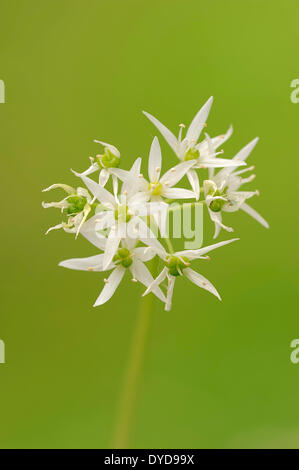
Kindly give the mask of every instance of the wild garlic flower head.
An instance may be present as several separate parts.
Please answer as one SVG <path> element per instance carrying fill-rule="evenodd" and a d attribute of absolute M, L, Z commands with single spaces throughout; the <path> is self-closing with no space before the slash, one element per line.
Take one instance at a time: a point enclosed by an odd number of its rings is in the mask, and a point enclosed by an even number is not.
<path fill-rule="evenodd" d="M 213 101 L 212 96 L 195 116 L 183 137 L 183 131 L 185 126 L 181 125 L 177 139 L 163 124 L 150 114 L 144 113 L 161 133 L 180 161 L 162 174 L 162 155 L 158 138 L 154 137 L 150 149 L 148 163 L 148 175 L 144 176 L 141 170 L 142 158 L 137 158 L 129 170 L 120 167 L 120 153 L 116 147 L 103 141 L 94 141 L 103 146 L 103 152 L 95 157 L 91 158 L 91 165 L 83 173 L 73 172 L 86 187 L 75 187 L 64 184 L 54 184 L 43 191 L 60 188 L 67 194 L 58 202 L 42 203 L 44 208 L 52 207 L 59 208 L 66 219 L 46 232 L 61 228 L 66 232 L 79 234 L 96 247 L 96 255 L 86 258 L 75 258 L 61 262 L 61 266 L 76 270 L 84 270 L 100 273 L 109 271 L 108 277 L 104 278 L 104 286 L 94 305 L 102 305 L 112 297 L 127 271 L 134 282 L 140 283 L 146 287 L 144 295 L 151 292 L 165 304 L 165 309 L 170 310 L 176 280 L 184 276 L 193 283 L 220 298 L 218 292 L 211 283 L 194 269 L 194 261 L 200 259 L 209 259 L 206 253 L 237 240 L 236 238 L 200 248 L 175 251 L 168 234 L 169 214 L 175 210 L 185 226 L 185 215 L 190 213 L 190 209 L 206 206 L 211 219 L 215 226 L 214 239 L 222 228 L 230 232 L 234 229 L 223 224 L 221 215 L 225 212 L 236 212 L 240 209 L 246 212 L 267 228 L 268 224 L 246 201 L 259 192 L 240 190 L 244 184 L 253 180 L 254 175 L 246 176 L 246 172 L 254 168 L 238 168 L 246 165 L 246 159 L 257 142 L 256 138 L 246 146 L 232 159 L 219 157 L 224 151 L 218 149 L 232 134 L 232 125 L 224 135 L 212 137 L 205 133 L 203 139 L 199 140 L 207 119 Z M 186 176 L 189 183 L 189 189 L 182 186 L 182 180 Z M 202 225 L 194 227 L 196 232 L 202 232 Z M 97 180 L 90 178 L 95 172 L 99 172 Z M 154 269 L 153 258 L 159 267 Z M 200 189 L 200 176 L 204 185 Z M 182 240 L 187 240 L 184 230 Z M 176 201 L 175 208 L 171 205 L 172 201 Z M 189 210 L 184 212 L 185 203 Z M 208 171 L 208 179 L 204 173 Z"/>

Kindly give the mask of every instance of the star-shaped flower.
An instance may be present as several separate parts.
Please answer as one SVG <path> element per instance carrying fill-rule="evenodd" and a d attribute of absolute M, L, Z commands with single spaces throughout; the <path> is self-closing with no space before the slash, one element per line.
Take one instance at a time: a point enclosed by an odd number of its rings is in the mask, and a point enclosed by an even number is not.
<path fill-rule="evenodd" d="M 203 142 L 198 142 L 201 132 L 206 125 L 206 121 L 214 98 L 210 97 L 203 107 L 198 112 L 194 118 L 186 132 L 185 138 L 182 139 L 182 131 L 185 126 L 181 124 L 178 138 L 164 125 L 160 121 L 150 114 L 144 111 L 143 112 L 161 133 L 170 146 L 181 161 L 193 161 L 192 167 L 188 170 L 187 175 L 192 188 L 198 200 L 200 190 L 198 176 L 194 168 L 219 168 L 233 165 L 230 159 L 216 158 L 222 151 L 217 153 L 216 149 L 228 139 L 232 133 L 232 127 L 229 128 L 226 134 L 216 137 L 210 141 L 207 135 Z M 244 162 L 239 162 L 239 165 L 244 165 Z M 210 144 L 212 142 L 212 148 Z"/>
<path fill-rule="evenodd" d="M 152 284 L 154 280 L 145 263 L 157 255 L 155 251 L 148 247 L 140 246 L 136 247 L 136 240 L 132 239 L 127 239 L 121 242 L 121 246 L 116 251 L 112 261 L 105 268 L 104 261 L 104 253 L 85 258 L 78 258 L 66 260 L 59 263 L 60 266 L 75 270 L 82 270 L 94 272 L 112 271 L 108 278 L 104 280 L 105 285 L 99 296 L 94 304 L 95 307 L 103 304 L 109 300 L 113 295 L 121 281 L 126 271 L 130 271 L 132 275 L 132 281 L 136 282 L 138 281 L 147 287 Z M 160 288 L 157 285 L 150 290 L 164 303 L 166 299 Z"/>
<path fill-rule="evenodd" d="M 171 309 L 173 292 L 175 283 L 177 277 L 184 276 L 188 278 L 192 282 L 198 286 L 212 293 L 221 300 L 220 295 L 212 284 L 203 276 L 190 268 L 190 261 L 197 259 L 209 259 L 209 257 L 205 256 L 208 252 L 225 245 L 240 239 L 236 238 L 230 240 L 224 241 L 196 250 L 186 250 L 173 253 L 168 253 L 164 250 L 163 252 L 159 251 L 159 255 L 165 263 L 165 266 L 156 279 L 147 288 L 143 295 L 147 294 L 162 283 L 166 278 L 168 281 L 166 302 L 165 305 L 165 310 L 168 311 Z"/>
<path fill-rule="evenodd" d="M 256 175 L 252 175 L 246 178 L 240 176 L 247 171 L 255 169 L 253 167 L 237 171 L 232 167 L 230 168 L 224 168 L 214 175 L 213 169 L 210 174 L 210 180 L 204 181 L 204 193 L 211 220 L 215 223 L 215 231 L 214 238 L 216 238 L 220 232 L 221 228 L 232 233 L 233 228 L 225 226 L 222 222 L 222 211 L 227 212 L 234 212 L 241 209 L 249 214 L 265 227 L 270 228 L 265 219 L 244 201 L 260 193 L 257 191 L 239 191 L 240 187 L 244 184 L 253 180 Z M 258 141 L 257 137 L 240 150 L 232 160 L 233 162 L 246 160 Z"/>

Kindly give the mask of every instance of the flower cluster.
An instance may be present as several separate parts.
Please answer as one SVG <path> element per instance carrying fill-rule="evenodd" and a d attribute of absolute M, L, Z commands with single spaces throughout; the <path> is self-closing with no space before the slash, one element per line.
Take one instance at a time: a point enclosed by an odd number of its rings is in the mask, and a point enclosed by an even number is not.
<path fill-rule="evenodd" d="M 230 159 L 219 158 L 223 151 L 218 149 L 232 134 L 232 126 L 225 134 L 211 138 L 206 132 L 200 141 L 213 100 L 212 96 L 199 111 L 194 118 L 183 137 L 184 124 L 180 124 L 178 138 L 164 125 L 149 113 L 144 113 L 166 140 L 179 160 L 178 164 L 162 174 L 162 156 L 158 138 L 154 137 L 149 153 L 147 178 L 141 171 L 142 158 L 137 158 L 130 170 L 119 169 L 121 157 L 119 150 L 114 146 L 102 141 L 95 141 L 103 147 L 103 153 L 91 158 L 91 163 L 88 169 L 81 173 L 72 171 L 86 187 L 74 187 L 63 184 L 54 184 L 43 191 L 60 188 L 67 194 L 60 202 L 43 203 L 43 207 L 58 207 L 65 216 L 65 220 L 47 231 L 61 228 L 70 233 L 81 234 L 99 250 L 96 255 L 86 258 L 77 258 L 64 261 L 59 265 L 70 269 L 103 272 L 110 271 L 109 276 L 104 279 L 104 286 L 94 306 L 102 305 L 111 298 L 127 270 L 131 274 L 133 282 L 140 282 L 146 289 L 143 295 L 153 292 L 165 305 L 165 309 L 170 311 L 175 281 L 183 275 L 198 286 L 210 292 L 220 299 L 218 292 L 208 280 L 190 267 L 195 259 L 209 259 L 208 252 L 237 240 L 236 238 L 191 250 L 175 251 L 166 233 L 166 223 L 171 201 L 191 200 L 194 207 L 200 204 L 206 205 L 210 218 L 215 225 L 214 239 L 218 236 L 222 228 L 230 233 L 234 229 L 223 224 L 222 213 L 243 210 L 254 218 L 264 226 L 268 227 L 267 221 L 245 202 L 259 191 L 240 191 L 242 185 L 253 180 L 255 175 L 243 178 L 243 174 L 255 167 L 245 167 L 247 158 L 257 143 L 257 138 L 253 140 Z M 188 178 L 190 185 L 190 190 L 177 186 L 184 176 Z M 162 267 L 160 274 L 153 272 L 153 259 L 159 262 Z M 199 178 L 207 170 L 209 179 L 202 178 L 202 185 Z M 98 172 L 97 182 L 89 177 Z M 111 190 L 106 189 L 111 176 Z M 147 265 L 149 261 L 152 265 L 150 270 Z"/>

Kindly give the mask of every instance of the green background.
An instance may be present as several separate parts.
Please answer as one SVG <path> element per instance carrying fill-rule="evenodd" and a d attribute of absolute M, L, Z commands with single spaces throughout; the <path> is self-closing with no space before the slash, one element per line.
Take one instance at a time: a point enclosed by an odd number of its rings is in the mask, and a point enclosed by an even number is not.
<path fill-rule="evenodd" d="M 58 210 L 41 208 L 41 200 L 59 200 L 60 192 L 41 194 L 41 189 L 55 182 L 77 183 L 68 169 L 85 170 L 89 156 L 100 151 L 93 138 L 113 143 L 121 150 L 123 167 L 128 169 L 137 156 L 146 156 L 156 129 L 140 114 L 143 108 L 163 120 L 176 134 L 180 122 L 188 123 L 210 95 L 215 97 L 207 129 L 214 136 L 234 123 L 234 135 L 224 148 L 230 157 L 257 135 L 261 138 L 248 163 L 256 165 L 257 178 L 250 186 L 262 194 L 251 203 L 271 223 L 269 232 L 244 213 L 229 215 L 225 219 L 242 241 L 214 252 L 210 263 L 200 262 L 197 269 L 214 283 L 223 297 L 223 302 L 183 280 L 177 283 L 173 310 L 167 314 L 159 301 L 155 302 L 135 406 L 129 447 L 140 448 L 299 447 L 299 366 L 290 362 L 290 341 L 299 336 L 299 321 L 297 304 L 298 254 L 296 243 L 298 228 L 298 197 L 299 143 L 298 134 L 299 106 L 290 102 L 290 82 L 298 77 L 298 29 L 299 5 L 297 1 L 222 0 L 149 0 L 0 0 L 0 77 L 6 83 L 6 103 L 0 105 L 1 190 L 1 240 L 2 256 L 0 334 L 6 345 L 6 364 L 0 364 L 0 447 L 5 448 L 78 448 L 109 447 L 118 417 L 118 406 L 131 342 L 140 306 L 142 289 L 126 279 L 110 302 L 97 309 L 91 307 L 103 284 L 103 275 L 65 270 L 57 267 L 59 260 L 95 254 L 95 248 L 84 239 L 56 231 L 44 237 L 47 228 L 60 222 Z M 177 162 L 169 147 L 161 139 L 165 169 Z M 211 226 L 203 243 L 211 243 Z M 230 238 L 224 231 L 219 239 Z"/>

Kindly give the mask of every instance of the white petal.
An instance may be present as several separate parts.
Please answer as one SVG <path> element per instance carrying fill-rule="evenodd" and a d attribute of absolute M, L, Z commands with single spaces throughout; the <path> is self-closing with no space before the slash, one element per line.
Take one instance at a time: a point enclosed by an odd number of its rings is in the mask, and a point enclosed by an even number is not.
<path fill-rule="evenodd" d="M 120 283 L 125 273 L 125 268 L 121 267 L 123 266 L 118 266 L 118 267 L 114 269 L 108 278 L 108 279 L 100 295 L 97 299 L 93 307 L 101 305 L 108 301 L 112 296 Z"/>
<path fill-rule="evenodd" d="M 215 287 L 210 283 L 210 281 L 200 274 L 196 272 L 190 268 L 187 268 L 183 270 L 183 274 L 192 282 L 198 286 L 208 291 L 213 294 L 220 300 L 221 300 L 221 298 Z"/>
<path fill-rule="evenodd" d="M 211 211 L 209 208 L 209 214 L 211 219 L 215 224 L 215 232 L 213 238 L 215 239 L 219 235 L 221 228 L 222 228 L 229 232 L 233 232 L 233 228 L 226 226 L 222 223 L 222 216 L 221 212 L 217 212 Z"/>
<path fill-rule="evenodd" d="M 226 142 L 231 136 L 233 132 L 233 126 L 231 125 L 225 134 L 218 136 L 215 137 L 211 139 L 213 147 L 215 150 L 220 146 Z"/>
<path fill-rule="evenodd" d="M 242 166 L 246 165 L 246 163 L 242 161 L 237 161 L 233 159 L 214 158 L 210 158 L 206 157 L 208 158 L 203 158 L 199 160 L 199 162 L 194 166 L 196 167 L 215 168 L 228 167 L 232 167 L 232 169 L 236 168 L 238 166 Z"/>
<path fill-rule="evenodd" d="M 164 188 L 163 191 L 162 195 L 167 198 L 172 199 L 184 199 L 195 198 L 195 194 L 192 191 L 181 188 Z"/>
<path fill-rule="evenodd" d="M 108 236 L 105 248 L 103 266 L 106 270 L 108 266 L 111 262 L 119 246 L 119 245 L 121 238 L 121 234 L 119 228 L 120 223 L 115 227 L 111 228 L 111 229 Z"/>
<path fill-rule="evenodd" d="M 75 193 L 75 189 L 68 185 L 64 184 L 54 184 L 42 190 L 42 192 L 46 192 L 51 190 L 54 189 L 58 188 L 62 189 L 69 194 L 73 194 Z"/>
<path fill-rule="evenodd" d="M 160 253 L 164 253 L 165 249 L 157 239 L 154 234 L 147 225 L 141 218 L 137 217 L 133 217 L 130 221 L 128 225 L 128 231 L 131 237 L 140 239 L 145 245 L 152 247 L 156 251 Z"/>
<path fill-rule="evenodd" d="M 81 175 L 87 176 L 99 170 L 99 166 L 97 162 L 93 162 L 95 163 L 92 163 L 90 167 L 88 169 L 81 173 Z"/>
<path fill-rule="evenodd" d="M 160 121 L 150 114 L 144 111 L 143 112 L 143 113 L 156 127 L 161 133 L 170 146 L 177 155 L 178 155 L 178 143 L 177 139 L 172 132 L 163 125 Z"/>
<path fill-rule="evenodd" d="M 160 180 L 161 184 L 165 185 L 166 183 L 167 187 L 171 187 L 175 185 L 176 183 L 180 181 L 190 168 L 194 165 L 194 161 L 190 160 L 185 162 L 180 163 L 166 172 L 162 177 Z"/>
<path fill-rule="evenodd" d="M 166 311 L 170 311 L 172 305 L 173 289 L 174 291 L 175 279 L 177 279 L 173 276 L 169 275 L 168 278 L 167 296 L 165 305 L 165 309 Z"/>
<path fill-rule="evenodd" d="M 238 152 L 239 153 L 235 155 L 234 160 L 238 160 L 245 161 L 259 140 L 258 137 L 254 139 Z"/>
<path fill-rule="evenodd" d="M 194 144 L 196 143 L 205 124 L 210 111 L 211 106 L 213 101 L 213 97 L 210 97 L 208 100 L 195 116 L 188 129 L 186 135 L 187 140 L 188 139 L 189 143 L 193 142 Z"/>
<path fill-rule="evenodd" d="M 115 200 L 112 194 L 107 191 L 107 190 L 91 179 L 83 175 L 81 175 L 73 171 L 74 174 L 82 179 L 85 184 L 90 191 L 101 203 L 106 204 L 113 206 L 115 205 Z"/>
<path fill-rule="evenodd" d="M 134 249 L 134 253 L 139 260 L 143 262 L 146 262 L 150 260 L 155 256 L 156 256 L 156 251 L 151 248 L 152 247 L 147 246 L 145 247 L 138 247 Z"/>
<path fill-rule="evenodd" d="M 202 256 L 211 251 L 222 246 L 229 244 L 235 241 L 239 240 L 239 238 L 236 238 L 224 241 L 195 250 L 186 250 L 178 252 L 175 253 L 176 256 L 185 256 L 192 260 Z"/>
<path fill-rule="evenodd" d="M 157 137 L 154 137 L 151 147 L 149 156 L 148 167 L 148 173 L 150 182 L 158 182 L 160 177 L 161 168 L 162 162 L 161 150 L 159 142 Z"/>
<path fill-rule="evenodd" d="M 169 206 L 167 203 L 160 201 L 162 202 L 159 202 L 158 210 L 151 210 L 150 213 L 153 217 L 157 226 L 158 227 L 162 237 L 165 236 L 166 229 L 167 225 L 167 221 L 168 211 Z M 152 206 L 157 203 L 151 203 L 150 207 L 152 208 Z"/>
<path fill-rule="evenodd" d="M 124 181 L 122 187 L 121 193 L 126 196 L 127 199 L 130 199 L 139 189 L 139 179 L 141 162 L 141 158 L 137 158 L 133 164 L 129 172 L 128 171 L 127 177 Z"/>
<path fill-rule="evenodd" d="M 269 224 L 268 223 L 262 216 L 246 203 L 243 203 L 240 207 L 240 208 L 255 219 L 266 228 L 269 228 Z"/>
<path fill-rule="evenodd" d="M 46 235 L 53 230 L 55 230 L 63 228 L 63 224 L 62 223 L 51 227 L 46 231 Z"/>
<path fill-rule="evenodd" d="M 135 258 L 133 262 L 134 270 L 134 275 L 137 280 L 147 287 L 151 285 L 153 285 L 152 284 L 154 280 L 151 274 L 146 266 L 140 260 L 136 259 Z M 167 300 L 166 299 L 160 288 L 156 285 L 152 290 L 152 291 L 161 301 L 165 302 Z"/>
<path fill-rule="evenodd" d="M 144 297 L 146 295 L 162 283 L 166 277 L 168 271 L 166 267 L 164 267 L 160 274 L 159 274 L 155 280 L 151 283 L 143 294 Z"/>
<path fill-rule="evenodd" d="M 110 173 L 109 172 L 108 170 L 103 168 L 100 172 L 99 177 L 99 184 L 103 187 L 105 186 L 109 178 Z"/>
<path fill-rule="evenodd" d="M 187 175 L 189 181 L 196 198 L 196 200 L 198 200 L 200 195 L 200 188 L 198 175 L 196 171 L 197 170 L 191 169 L 188 170 Z"/>
<path fill-rule="evenodd" d="M 118 149 L 114 146 L 105 142 L 97 140 L 94 140 L 95 143 L 99 143 L 110 150 L 111 153 L 119 158 L 120 157 L 120 153 Z"/>
<path fill-rule="evenodd" d="M 75 270 L 94 271 L 102 271 L 103 269 L 103 259 L 104 255 L 102 254 L 84 258 L 76 258 L 63 261 L 59 263 L 59 266 Z"/>

